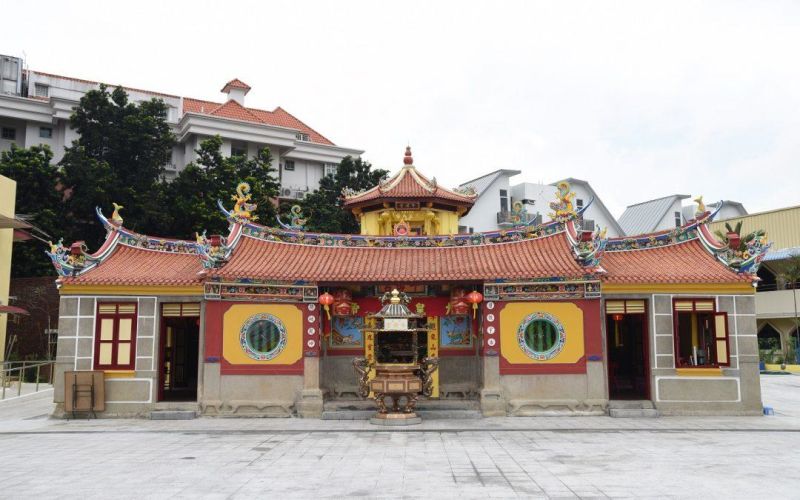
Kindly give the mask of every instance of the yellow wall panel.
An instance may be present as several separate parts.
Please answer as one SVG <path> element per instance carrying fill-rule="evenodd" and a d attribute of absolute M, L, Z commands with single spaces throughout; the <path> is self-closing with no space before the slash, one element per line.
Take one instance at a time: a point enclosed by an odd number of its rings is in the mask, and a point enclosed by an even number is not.
<path fill-rule="evenodd" d="M 543 364 L 576 363 L 585 355 L 584 340 L 583 311 L 572 303 L 546 302 L 514 302 L 507 303 L 500 313 L 500 324 L 501 354 L 506 361 L 513 364 Z M 528 356 L 520 347 L 517 338 L 517 331 L 525 317 L 536 312 L 548 313 L 553 316 L 564 326 L 566 339 L 563 349 L 554 358 L 547 360 L 535 360 Z"/>
<path fill-rule="evenodd" d="M 237 365 L 293 365 L 302 358 L 303 326 L 303 316 L 301 310 L 293 304 L 238 304 L 230 307 L 223 317 L 223 356 L 229 363 Z M 241 329 L 245 322 L 252 316 L 260 313 L 266 313 L 277 317 L 283 324 L 286 330 L 287 341 L 284 350 L 274 358 L 269 360 L 259 360 L 253 359 L 246 354 L 240 344 Z"/>

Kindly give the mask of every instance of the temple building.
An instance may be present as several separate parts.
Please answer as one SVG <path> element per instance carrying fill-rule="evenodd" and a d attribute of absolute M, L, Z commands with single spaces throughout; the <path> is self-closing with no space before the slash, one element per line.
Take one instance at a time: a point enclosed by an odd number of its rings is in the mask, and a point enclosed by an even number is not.
<path fill-rule="evenodd" d="M 360 218 L 361 234 L 324 234 L 305 231 L 298 208 L 292 221 L 275 228 L 253 222 L 249 186 L 240 183 L 232 209 L 220 204 L 230 223 L 228 235 L 198 235 L 197 241 L 173 240 L 139 234 L 127 229 L 118 210 L 109 218 L 96 211 L 108 234 L 105 243 L 92 254 L 81 244 L 53 244 L 49 254 L 58 272 L 61 297 L 55 399 L 63 412 L 65 372 L 102 371 L 106 416 L 144 416 L 164 408 L 192 408 L 205 415 L 235 415 L 322 417 L 326 405 L 373 395 L 365 386 L 371 365 L 412 359 L 430 363 L 420 401 L 470 401 L 483 415 L 604 414 L 620 407 L 643 408 L 663 414 L 762 414 L 753 291 L 758 266 L 768 246 L 764 236 L 746 243 L 717 241 L 708 226 L 714 215 L 700 202 L 694 218 L 676 229 L 620 238 L 605 238 L 605 230 L 583 231 L 577 221 L 591 202 L 578 209 L 568 182 L 558 184 L 549 222 L 534 224 L 522 222 L 502 230 L 458 235 L 459 218 L 469 212 L 477 195 L 471 189 L 447 190 L 418 171 L 408 148 L 400 172 L 366 192 L 344 193 L 344 207 Z M 385 312 L 395 306 L 413 321 L 413 344 L 401 335 L 376 336 L 375 318 L 382 318 L 382 332 L 394 329 L 398 319 Z M 362 381 L 353 368 L 355 358 L 361 368 Z"/>

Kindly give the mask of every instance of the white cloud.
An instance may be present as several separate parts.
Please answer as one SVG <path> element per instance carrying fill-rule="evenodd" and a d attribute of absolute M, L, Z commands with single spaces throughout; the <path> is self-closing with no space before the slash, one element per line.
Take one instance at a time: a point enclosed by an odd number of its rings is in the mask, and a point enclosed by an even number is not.
<path fill-rule="evenodd" d="M 419 167 L 450 186 L 499 167 L 524 170 L 520 179 L 549 181 L 570 176 L 590 180 L 616 215 L 628 204 L 674 192 L 740 200 L 752 211 L 800 203 L 798 184 L 800 77 L 800 6 L 790 2 L 393 2 L 150 2 L 123 3 L 53 2 L 32 12 L 20 1 L 4 7 L 4 17 L 21 21 L 5 24 L 2 52 L 26 53 L 31 68 L 195 97 L 218 99 L 217 91 L 227 79 L 237 76 L 253 86 L 247 104 L 267 108 L 281 105 L 341 145 L 364 148 L 376 167 L 399 168 L 404 146 L 410 141 Z"/>

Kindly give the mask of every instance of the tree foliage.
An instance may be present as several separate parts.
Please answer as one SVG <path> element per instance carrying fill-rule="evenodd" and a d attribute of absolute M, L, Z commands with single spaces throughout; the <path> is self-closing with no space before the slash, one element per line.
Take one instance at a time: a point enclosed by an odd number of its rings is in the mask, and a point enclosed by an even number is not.
<path fill-rule="evenodd" d="M 55 239 L 61 232 L 63 204 L 59 187 L 60 175 L 56 166 L 51 163 L 53 154 L 48 146 L 33 146 L 29 148 L 20 148 L 12 143 L 11 150 L 0 153 L 0 174 L 16 181 L 16 214 L 24 216 L 26 220 L 46 234 L 33 230 L 39 237 Z M 14 243 L 12 273 L 14 277 L 40 276 L 53 274 L 52 266 L 43 253 L 44 245 L 34 241 Z"/>
<path fill-rule="evenodd" d="M 109 93 L 106 86 L 101 85 L 99 89 L 90 91 L 83 96 L 70 119 L 70 126 L 80 135 L 66 150 L 61 163 L 65 185 L 69 190 L 67 205 L 68 215 L 72 217 L 72 224 L 66 225 L 67 240 L 85 239 L 92 249 L 103 240 L 104 235 L 94 215 L 95 206 L 109 209 L 113 201 L 125 207 L 122 213 L 127 227 L 142 232 L 156 232 L 163 227 L 165 214 L 160 210 L 159 197 L 161 193 L 165 165 L 169 163 L 175 139 L 166 120 L 167 106 L 161 99 L 154 99 L 137 104 L 130 102 L 125 91 L 120 86 Z"/>
<path fill-rule="evenodd" d="M 387 177 L 388 171 L 381 169 L 373 170 L 370 163 L 359 158 L 354 159 L 348 155 L 340 163 L 334 175 L 329 175 L 320 180 L 320 187 L 308 195 L 301 203 L 305 216 L 309 219 L 306 228 L 311 231 L 338 233 L 358 233 L 360 229 L 359 221 L 347 210 L 343 209 L 343 200 L 342 191 L 347 188 L 357 191 L 372 188 Z"/>
<path fill-rule="evenodd" d="M 279 194 L 279 182 L 275 175 L 276 170 L 271 166 L 272 158 L 268 148 L 262 148 L 253 159 L 240 156 L 224 157 L 221 152 L 222 139 L 216 136 L 202 142 L 197 151 L 198 159 L 186 167 L 175 180 L 165 185 L 165 210 L 169 211 L 170 221 L 166 230 L 171 237 L 192 238 L 195 232 L 202 233 L 205 229 L 209 234 L 226 234 L 228 223 L 217 205 L 217 199 L 230 209 L 233 204 L 231 198 L 238 183 L 244 181 L 250 183 L 252 200 L 258 207 L 256 213 L 259 222 L 265 225 L 275 225 L 276 210 L 273 201 Z"/>

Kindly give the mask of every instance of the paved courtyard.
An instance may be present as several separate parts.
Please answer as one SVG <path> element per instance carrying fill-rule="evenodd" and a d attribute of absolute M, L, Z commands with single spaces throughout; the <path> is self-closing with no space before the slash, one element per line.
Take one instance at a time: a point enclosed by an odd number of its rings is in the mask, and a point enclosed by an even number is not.
<path fill-rule="evenodd" d="M 128 498 L 196 497 L 217 498 L 239 497 L 302 498 L 355 496 L 368 497 L 487 498 L 576 497 L 795 498 L 800 490 L 800 376 L 763 376 L 764 404 L 775 407 L 775 417 L 665 417 L 658 419 L 614 419 L 603 417 L 504 418 L 456 421 L 428 421 L 410 430 L 377 430 L 365 422 L 323 421 L 292 419 L 199 419 L 191 421 L 106 420 L 68 421 L 47 419 L 49 393 L 0 403 L 0 448 L 4 453 L 0 484 L 2 498 L 59 497 Z"/>

